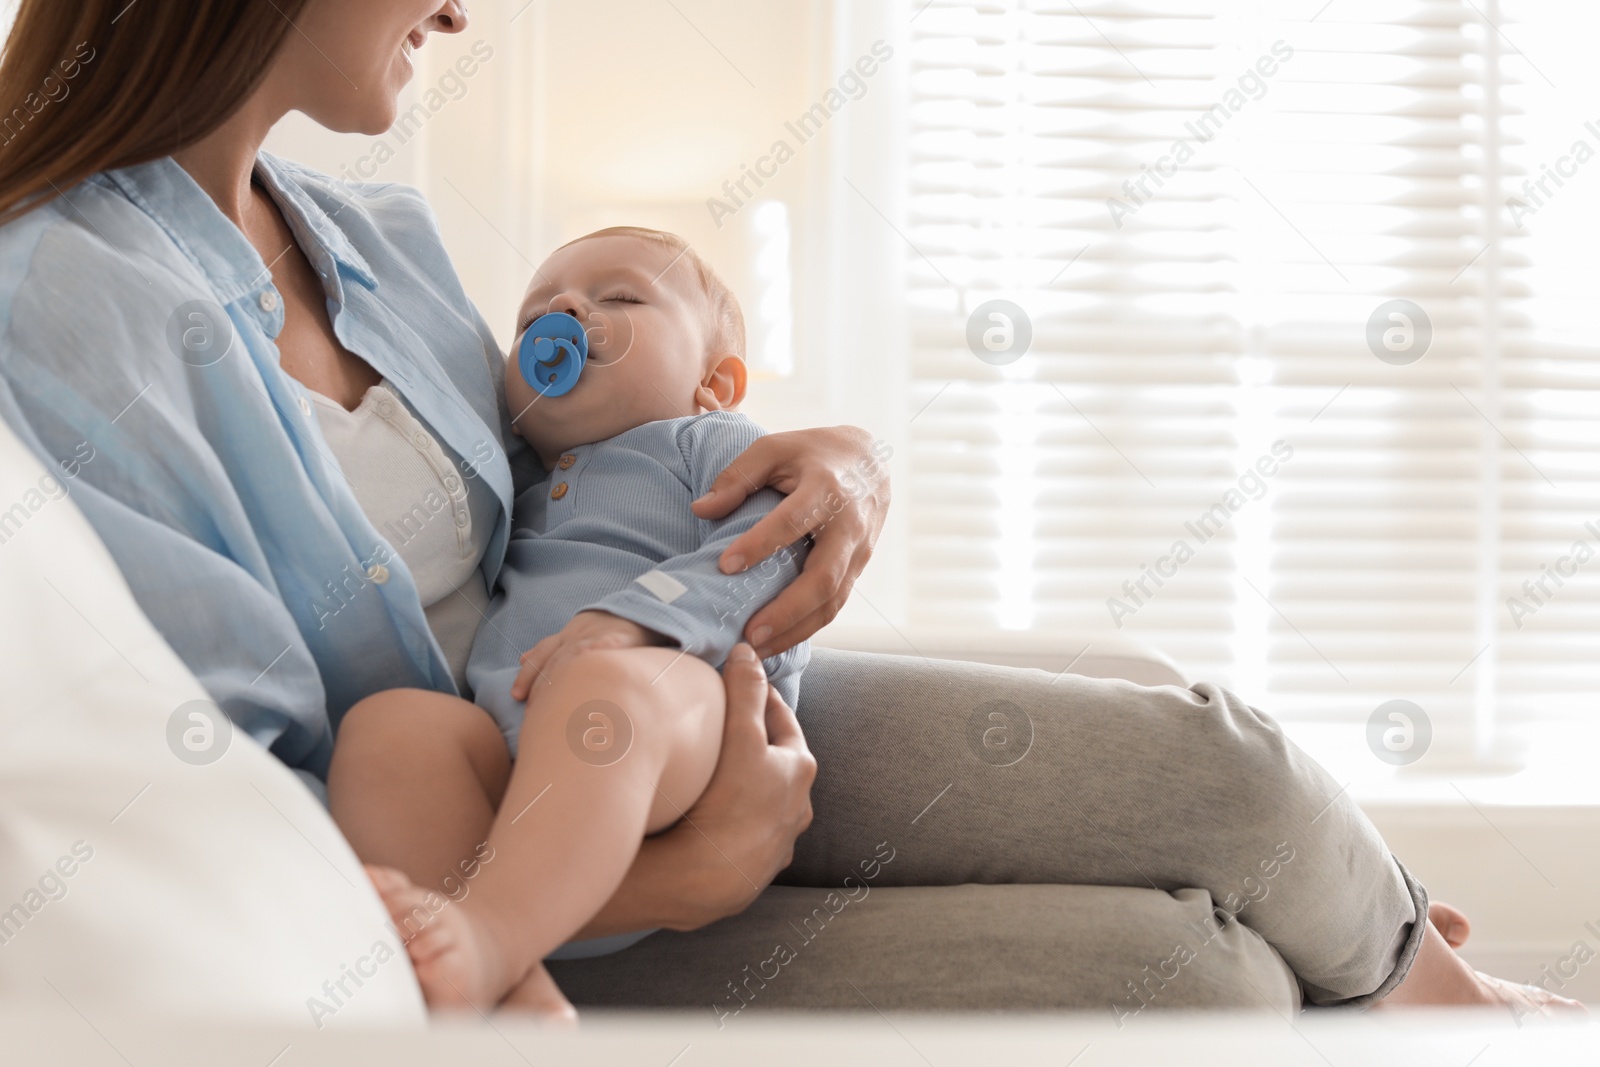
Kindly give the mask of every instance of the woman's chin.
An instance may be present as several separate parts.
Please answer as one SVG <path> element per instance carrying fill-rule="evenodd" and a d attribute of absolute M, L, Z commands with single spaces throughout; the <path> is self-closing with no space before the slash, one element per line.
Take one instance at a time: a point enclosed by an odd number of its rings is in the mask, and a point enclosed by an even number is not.
<path fill-rule="evenodd" d="M 398 116 L 397 92 L 386 104 L 348 111 L 336 115 L 308 113 L 311 118 L 323 127 L 334 133 L 359 135 L 377 137 L 387 133 L 393 126 Z"/>

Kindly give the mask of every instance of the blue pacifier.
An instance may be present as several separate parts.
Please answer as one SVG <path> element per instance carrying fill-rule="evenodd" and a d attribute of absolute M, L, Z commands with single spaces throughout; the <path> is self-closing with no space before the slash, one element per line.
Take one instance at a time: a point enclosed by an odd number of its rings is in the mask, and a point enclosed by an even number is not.
<path fill-rule="evenodd" d="M 574 316 L 561 312 L 550 312 L 536 319 L 527 328 L 518 346 L 518 366 L 524 380 L 542 396 L 559 397 L 571 391 L 576 385 L 583 371 L 589 352 L 588 338 L 580 322 Z"/>

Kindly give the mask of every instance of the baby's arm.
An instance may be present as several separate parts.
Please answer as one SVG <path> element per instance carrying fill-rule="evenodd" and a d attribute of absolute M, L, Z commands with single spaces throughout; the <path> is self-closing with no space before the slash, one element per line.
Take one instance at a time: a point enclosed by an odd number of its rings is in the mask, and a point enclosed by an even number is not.
<path fill-rule="evenodd" d="M 636 624 L 716 666 L 721 664 L 738 641 L 749 618 L 799 575 L 807 547 L 797 532 L 797 540 L 741 575 L 723 575 L 717 561 L 729 545 L 771 511 L 783 498 L 775 491 L 762 489 L 721 520 L 697 520 L 703 535 L 698 549 L 663 562 L 622 590 L 597 600 L 582 610 L 603 612 Z M 764 432 L 741 414 L 719 413 L 692 420 L 679 433 L 678 444 L 689 469 L 693 498 L 704 494 L 722 471 Z"/>
<path fill-rule="evenodd" d="M 629 620 L 602 611 L 584 610 L 576 614 L 562 630 L 544 639 L 522 655 L 518 673 L 511 688 L 511 696 L 518 701 L 527 701 L 535 680 L 556 669 L 566 660 L 584 652 L 646 647 L 667 643 L 663 637 Z"/>

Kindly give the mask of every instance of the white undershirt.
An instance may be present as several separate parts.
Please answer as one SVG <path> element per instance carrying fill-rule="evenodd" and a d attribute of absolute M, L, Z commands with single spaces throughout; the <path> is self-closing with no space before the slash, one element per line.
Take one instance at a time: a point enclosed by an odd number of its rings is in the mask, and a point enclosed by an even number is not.
<path fill-rule="evenodd" d="M 382 383 L 371 387 L 353 412 L 329 398 L 310 390 L 324 436 L 365 514 L 412 572 L 431 629 L 445 655 L 458 686 L 465 692 L 465 670 L 472 642 L 490 599 L 479 568 L 494 526 L 496 499 L 480 479 L 464 476 L 461 458 L 434 438 L 394 392 Z"/>

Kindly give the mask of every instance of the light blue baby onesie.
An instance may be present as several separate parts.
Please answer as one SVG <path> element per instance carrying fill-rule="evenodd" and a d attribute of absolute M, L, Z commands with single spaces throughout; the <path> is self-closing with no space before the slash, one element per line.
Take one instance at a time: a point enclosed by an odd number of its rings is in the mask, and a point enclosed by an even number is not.
<path fill-rule="evenodd" d="M 719 412 L 649 423 L 602 442 L 571 448 L 544 481 L 527 488 L 514 502 L 513 529 L 495 598 L 476 637 L 466 675 L 477 702 L 495 718 L 515 753 L 524 708 L 509 695 L 522 653 L 563 628 L 580 610 L 604 610 L 665 635 L 688 652 L 720 668 L 752 615 L 798 575 L 805 553 L 801 540 L 740 575 L 723 575 L 717 565 L 723 551 L 783 499 L 774 489 L 759 490 L 724 520 L 697 519 L 689 506 L 763 431 L 742 414 Z M 804 643 L 764 662 L 770 680 L 792 708 L 798 697 L 799 676 L 811 654 Z"/>

